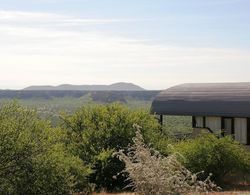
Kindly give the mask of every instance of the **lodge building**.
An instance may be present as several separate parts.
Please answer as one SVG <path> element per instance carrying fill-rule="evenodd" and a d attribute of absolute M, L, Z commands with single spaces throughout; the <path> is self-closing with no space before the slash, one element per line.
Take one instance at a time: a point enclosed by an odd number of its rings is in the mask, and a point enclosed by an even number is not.
<path fill-rule="evenodd" d="M 162 124 L 164 115 L 187 116 L 192 116 L 192 125 L 195 131 L 202 129 L 206 129 L 212 133 L 217 133 L 223 136 L 228 135 L 232 135 L 234 139 L 245 145 L 250 145 L 250 83 L 198 83 L 196 84 L 184 84 L 172 87 L 160 93 L 154 100 L 152 104 L 151 111 L 153 113 L 160 116 L 160 121 Z"/>

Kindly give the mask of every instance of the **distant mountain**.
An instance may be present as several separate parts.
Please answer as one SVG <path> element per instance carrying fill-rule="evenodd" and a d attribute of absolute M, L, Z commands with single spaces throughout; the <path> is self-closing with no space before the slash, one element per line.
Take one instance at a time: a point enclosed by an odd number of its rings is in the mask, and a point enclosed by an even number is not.
<path fill-rule="evenodd" d="M 42 90 L 48 90 L 46 91 L 55 90 L 53 91 L 60 90 L 65 90 L 84 91 L 141 91 L 146 90 L 132 83 L 127 83 L 119 82 L 121 83 L 116 83 L 109 85 L 75 85 L 65 84 L 57 86 L 32 86 L 22 89 L 25 90 L 33 91 Z"/>

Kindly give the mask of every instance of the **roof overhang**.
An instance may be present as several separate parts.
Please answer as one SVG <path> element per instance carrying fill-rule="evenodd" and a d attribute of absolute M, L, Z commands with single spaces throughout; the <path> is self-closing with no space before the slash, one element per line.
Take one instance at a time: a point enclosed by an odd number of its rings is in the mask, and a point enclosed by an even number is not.
<path fill-rule="evenodd" d="M 176 86 L 168 89 L 160 93 L 153 101 L 151 109 L 151 113 L 155 114 L 164 115 L 172 115 L 205 116 L 213 116 L 236 117 L 250 117 L 250 83 L 219 83 L 215 84 L 185 84 Z"/>

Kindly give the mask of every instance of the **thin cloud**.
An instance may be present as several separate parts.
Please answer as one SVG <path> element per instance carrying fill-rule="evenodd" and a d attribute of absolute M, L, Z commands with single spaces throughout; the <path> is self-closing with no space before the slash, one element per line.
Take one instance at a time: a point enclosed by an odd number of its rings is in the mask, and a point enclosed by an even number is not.
<path fill-rule="evenodd" d="M 30 12 L 14 11 L 10 11 L 0 10 L 0 24 L 3 23 L 7 23 L 12 24 L 14 23 L 19 24 L 17 23 L 26 24 L 30 24 L 34 25 L 43 23 L 48 24 L 55 23 L 64 24 L 62 23 L 69 24 L 79 24 L 77 25 L 92 24 L 94 25 L 101 24 L 117 23 L 122 22 L 138 22 L 151 20 L 153 19 L 86 19 L 70 16 L 57 14 L 40 12 Z"/>
<path fill-rule="evenodd" d="M 163 88 L 178 81 L 183 82 L 208 81 L 212 74 L 213 81 L 222 81 L 233 76 L 237 71 L 241 70 L 241 77 L 236 78 L 243 80 L 248 78 L 246 69 L 250 64 L 249 51 L 219 48 L 204 48 L 186 47 L 170 45 L 148 44 L 146 42 L 117 36 L 110 36 L 100 31 L 87 31 L 65 28 L 59 29 L 48 26 L 42 28 L 37 27 L 36 20 L 46 24 L 53 18 L 58 19 L 57 15 L 50 15 L 39 13 L 22 13 L 28 26 L 23 24 L 16 25 L 20 20 L 19 13 L 6 13 L 2 15 L 2 21 L 4 17 L 13 22 L 0 23 L 0 47 L 1 59 L 0 64 L 1 72 L 0 83 L 2 83 L 1 88 L 6 87 L 12 87 L 21 88 L 33 84 L 51 84 L 70 83 L 74 84 L 95 83 L 110 83 L 120 81 L 130 81 L 141 85 L 146 88 Z M 66 16 L 60 16 L 63 21 L 72 19 Z"/>

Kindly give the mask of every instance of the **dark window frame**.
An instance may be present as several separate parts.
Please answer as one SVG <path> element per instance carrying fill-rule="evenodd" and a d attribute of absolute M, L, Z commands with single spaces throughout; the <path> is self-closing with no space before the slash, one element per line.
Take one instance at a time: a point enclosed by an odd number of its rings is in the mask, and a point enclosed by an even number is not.
<path fill-rule="evenodd" d="M 222 135 L 224 138 L 225 134 L 225 130 L 224 132 L 225 128 L 225 119 L 231 119 L 231 127 L 232 127 L 231 131 L 231 135 L 233 135 L 234 137 L 235 131 L 235 126 L 234 128 L 235 118 L 233 117 L 221 117 L 221 123 Z"/>
<path fill-rule="evenodd" d="M 204 116 L 192 116 L 192 127 L 195 128 L 206 128 L 206 117 Z M 202 120 L 203 126 L 199 127 L 201 126 L 197 126 L 196 117 L 202 117 Z"/>
<path fill-rule="evenodd" d="M 250 118 L 247 118 L 247 145 L 250 145 Z"/>

